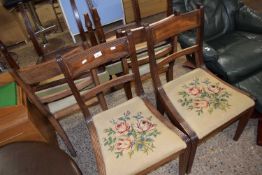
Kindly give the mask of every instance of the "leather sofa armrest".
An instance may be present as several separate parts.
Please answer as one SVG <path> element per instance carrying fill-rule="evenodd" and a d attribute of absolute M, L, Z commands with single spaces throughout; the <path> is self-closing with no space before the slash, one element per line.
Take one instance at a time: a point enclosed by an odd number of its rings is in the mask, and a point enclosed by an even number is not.
<path fill-rule="evenodd" d="M 204 41 L 203 46 L 203 51 L 204 59 L 206 62 L 209 61 L 217 61 L 219 57 L 219 56 L 216 50 L 206 43 Z"/>
<path fill-rule="evenodd" d="M 203 44 L 203 51 L 204 61 L 206 62 L 213 61 L 217 61 L 219 57 L 219 56 L 216 50 L 209 45 L 204 41 Z M 179 37 L 179 41 L 181 45 L 182 48 L 185 48 L 190 46 L 194 44 L 195 42 L 195 36 L 194 32 L 188 32 L 181 34 Z"/>
<path fill-rule="evenodd" d="M 238 15 L 236 17 L 236 21 L 237 29 L 240 30 L 249 32 L 262 34 L 262 14 L 260 14 L 256 13 L 256 12 L 245 5 L 243 5 L 239 8 L 239 12 Z"/>

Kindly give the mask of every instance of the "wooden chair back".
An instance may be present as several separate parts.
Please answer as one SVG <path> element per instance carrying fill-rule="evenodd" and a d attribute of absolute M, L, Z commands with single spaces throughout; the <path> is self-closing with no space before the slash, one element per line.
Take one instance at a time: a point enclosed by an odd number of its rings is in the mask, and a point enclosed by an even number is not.
<path fill-rule="evenodd" d="M 89 111 L 85 103 L 86 100 L 93 98 L 97 96 L 101 105 L 103 110 L 107 110 L 107 105 L 104 96 L 104 92 L 116 86 L 123 85 L 128 99 L 132 98 L 132 94 L 130 84 L 133 80 L 135 83 L 135 90 L 137 95 L 139 96 L 144 94 L 142 84 L 139 73 L 136 56 L 135 48 L 130 32 L 127 37 L 123 37 L 109 42 L 100 44 L 84 51 L 83 52 L 65 59 L 61 57 L 56 58 L 59 64 L 61 69 L 64 74 L 73 93 L 88 122 L 92 119 Z M 104 83 L 100 83 L 98 76 L 99 69 L 104 65 L 110 63 L 116 62 L 121 61 L 123 69 L 123 74 L 119 76 Z M 83 94 L 80 94 L 75 85 L 73 79 L 84 71 L 90 71 L 92 78 L 96 85 L 94 88 L 92 88 L 87 92 Z M 127 58 L 130 57 L 132 61 L 132 70 L 130 73 L 127 63 Z"/>
<path fill-rule="evenodd" d="M 105 32 L 101 23 L 100 17 L 98 12 L 96 8 L 94 6 L 92 0 L 86 0 L 87 3 L 90 11 L 91 13 L 92 19 L 94 23 L 95 31 L 99 43 L 107 42 L 106 41 L 106 36 L 111 34 L 117 30 L 120 29 L 127 29 L 134 28 L 142 26 L 142 22 L 141 11 L 139 4 L 139 0 L 131 0 L 132 5 L 132 9 L 134 14 L 135 21 L 132 23 L 127 24 L 119 26 L 107 32 Z M 170 0 L 166 0 L 167 2 L 167 9 L 166 13 L 168 17 L 170 15 L 173 13 L 172 6 L 172 1 Z"/>
<path fill-rule="evenodd" d="M 77 49 L 79 50 L 84 49 L 87 47 L 89 47 L 88 42 L 87 44 L 86 39 L 81 37 L 82 41 L 83 42 L 79 45 L 73 45 L 60 48 L 55 48 L 55 50 L 51 51 L 47 49 L 44 48 L 38 41 L 36 33 L 35 34 L 34 29 L 27 14 L 26 8 L 24 3 L 20 3 L 19 6 L 19 11 L 21 12 L 22 18 L 23 18 L 26 30 L 29 35 L 30 40 L 31 40 L 34 47 L 39 57 L 39 58 L 37 61 L 37 63 L 43 62 L 54 58 L 56 54 L 65 54 L 74 50 Z M 47 29 L 44 31 L 51 31 L 51 29 Z"/>
<path fill-rule="evenodd" d="M 87 42 L 89 38 L 90 42 L 90 44 L 93 46 L 98 44 L 98 39 L 96 37 L 95 32 L 93 28 L 93 24 L 88 13 L 86 13 L 84 14 L 85 26 L 87 30 L 87 32 L 85 32 L 82 21 L 81 20 L 79 12 L 76 5 L 76 1 L 74 0 L 70 0 L 70 2 L 73 12 L 75 20 L 76 21 L 80 36 L 80 37 L 83 42 Z M 91 13 L 91 14 L 98 12 L 92 12 L 92 10 L 91 10 L 93 7 L 92 2 L 89 2 L 87 1 L 89 9 Z M 100 19 L 101 18 L 97 19 L 100 23 Z M 93 15 L 92 16 L 93 21 L 94 20 Z"/>
<path fill-rule="evenodd" d="M 142 27 L 139 27 L 131 29 L 130 30 L 132 33 L 133 39 L 136 46 L 136 50 L 137 54 L 147 53 L 147 43 L 146 45 L 147 40 L 146 35 L 146 31 L 144 26 L 140 26 Z M 157 59 L 162 57 L 168 55 L 171 50 L 171 45 L 170 43 L 169 47 L 162 49 L 156 54 L 156 57 Z M 116 34 L 117 38 L 121 37 L 126 36 L 127 32 L 127 30 L 119 29 L 116 32 Z M 146 56 L 142 58 L 144 59 L 138 60 L 139 67 L 140 66 L 149 63 L 149 58 L 150 57 Z M 155 46 L 156 49 L 161 47 L 168 43 L 169 42 L 163 41 Z"/>
<path fill-rule="evenodd" d="M 7 62 L 10 69 L 10 73 L 19 86 L 21 87 L 26 94 L 30 101 L 35 104 L 35 105 L 44 116 L 48 118 L 48 119 L 59 135 L 63 140 L 67 146 L 71 154 L 75 157 L 76 153 L 68 137 L 62 127 L 51 112 L 50 111 L 47 106 L 42 103 L 35 93 L 37 89 L 40 82 L 61 74 L 61 72 L 57 64 L 55 64 L 55 60 L 51 60 L 47 62 L 40 64 L 24 68 L 20 68 L 9 53 L 3 43 L 0 40 L 0 47 L 1 51 L 5 57 Z"/>
<path fill-rule="evenodd" d="M 80 15 L 77 8 L 75 0 L 70 0 L 70 3 L 73 11 L 74 17 L 76 21 L 77 25 L 80 35 L 81 40 L 83 41 L 87 41 L 87 37 L 86 37 L 82 22 L 81 23 Z"/>
<path fill-rule="evenodd" d="M 41 99 L 39 99 L 35 93 L 39 91 L 61 85 L 66 83 L 66 79 L 64 78 L 62 73 L 58 65 L 57 64 L 55 59 L 52 59 L 42 63 L 40 63 L 36 65 L 32 65 L 22 68 L 20 68 L 6 49 L 3 43 L 1 41 L 0 43 L 1 47 L 1 51 L 2 51 L 5 57 L 10 69 L 12 70 L 14 77 L 16 81 L 22 83 L 24 88 L 32 95 L 29 96 L 34 96 L 33 98 L 38 100 L 42 105 L 44 104 L 62 99 L 68 96 L 72 95 L 72 93 L 70 89 L 64 90 L 55 94 L 54 95 L 47 98 Z M 85 77 L 86 81 L 80 85 L 81 87 L 82 88 L 92 83 L 92 81 L 90 77 L 88 79 L 88 76 L 89 72 L 85 72 L 85 73 L 78 77 L 77 78 L 77 79 Z M 78 49 L 67 54 L 65 55 L 70 55 L 74 53 L 78 52 Z M 59 115 L 58 114 L 57 118 L 64 117 Z"/>
<path fill-rule="evenodd" d="M 25 7 L 24 3 L 20 3 L 19 6 L 19 11 L 20 11 L 24 21 L 25 27 L 30 39 L 31 40 L 34 47 L 38 55 L 38 56 L 43 57 L 44 55 L 44 50 L 40 44 L 39 43 L 36 36 L 35 35 L 33 26 L 32 26 L 29 18 L 25 9 Z"/>
<path fill-rule="evenodd" d="M 177 58 L 191 54 L 195 55 L 196 63 L 197 67 L 201 67 L 203 63 L 203 54 L 202 50 L 203 40 L 203 7 L 198 6 L 200 8 L 191 12 L 183 14 L 172 15 L 164 19 L 157 22 L 151 24 L 145 27 L 146 31 L 147 42 L 150 61 L 150 69 L 154 84 L 155 87 L 157 88 L 161 86 L 161 83 L 159 75 L 153 72 L 158 72 L 158 70 L 167 65 L 169 65 L 168 75 L 167 77 L 167 81 L 173 80 L 173 64 Z M 173 53 L 169 55 L 159 62 L 156 61 L 156 55 L 154 49 L 155 45 L 168 39 L 177 38 L 178 35 L 183 32 L 189 31 L 190 30 L 196 30 L 196 39 L 195 44 L 190 47 L 179 50 L 177 48 L 177 40 L 175 39 L 173 40 L 175 48 L 173 49 Z"/>

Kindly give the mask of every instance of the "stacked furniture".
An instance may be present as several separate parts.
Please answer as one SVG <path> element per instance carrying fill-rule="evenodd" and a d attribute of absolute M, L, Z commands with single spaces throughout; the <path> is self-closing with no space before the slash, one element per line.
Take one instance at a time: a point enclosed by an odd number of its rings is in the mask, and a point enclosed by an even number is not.
<path fill-rule="evenodd" d="M 56 101 L 70 96 L 70 102 L 77 103 L 63 108 L 62 110 L 73 109 L 80 109 L 84 116 L 96 159 L 99 174 L 115 175 L 120 174 L 146 174 L 179 156 L 179 174 L 183 175 L 191 172 L 192 167 L 198 145 L 225 128 L 238 121 L 238 125 L 235 133 L 234 140 L 238 140 L 254 111 L 255 107 L 255 102 L 248 94 L 223 81 L 204 68 L 203 50 L 204 22 L 204 6 L 198 6 L 195 10 L 182 14 L 176 13 L 156 22 L 136 28 L 118 31 L 119 38 L 98 44 L 90 48 L 75 51 L 56 57 L 56 63 L 54 58 L 43 63 L 22 68 L 17 65 L 3 44 L 0 42 L 1 50 L 11 70 L 11 74 L 38 109 L 49 121 L 64 141 L 72 156 L 76 156 L 75 149 L 61 126 L 57 113 L 52 111 L 46 99 L 39 94 L 44 91 L 63 86 L 62 90 L 57 94 L 47 99 Z M 157 104 L 157 108 L 148 100 L 143 88 L 139 69 L 141 65 L 135 45 L 140 41 L 146 43 L 148 56 L 146 61 L 150 63 L 150 73 L 152 78 Z M 174 66 L 176 59 L 187 55 L 195 65 L 196 69 L 179 77 L 174 80 Z M 105 95 L 109 94 L 115 87 L 124 89 L 127 101 L 109 109 Z M 189 34 L 196 36 L 189 45 L 182 45 L 183 49 L 178 49 L 178 36 L 182 34 Z M 109 76 L 108 65 L 120 64 L 122 72 L 115 76 Z M 94 116 L 90 110 L 90 102 L 94 99 L 98 101 L 102 111 Z M 163 44 L 169 46 L 168 52 L 159 57 L 157 48 Z M 167 70 L 166 83 L 160 80 L 161 69 Z M 51 81 L 57 76 L 61 77 L 62 73 L 62 79 Z M 135 91 L 131 90 L 132 84 Z M 164 117 L 165 113 L 169 119 Z"/>
<path fill-rule="evenodd" d="M 204 62 L 207 68 L 224 80 L 237 87 L 248 92 L 256 98 L 256 110 L 261 116 L 262 110 L 262 30 L 262 14 L 258 14 L 254 11 L 238 1 L 239 0 L 214 0 L 210 1 L 200 0 L 191 0 L 187 1 L 181 0 L 173 0 L 173 9 L 178 12 L 183 13 L 190 11 L 196 8 L 198 3 L 203 4 L 205 11 L 204 49 Z M 189 32 L 180 36 L 179 41 L 183 48 L 190 46 L 195 42 L 195 36 L 194 32 Z M 262 135 L 260 129 L 260 139 L 258 136 L 258 143 L 262 144 Z M 191 60 L 190 55 L 187 59 Z"/>
<path fill-rule="evenodd" d="M 143 89 L 138 69 L 134 43 L 130 34 L 128 37 L 123 37 L 109 42 L 103 43 L 69 57 L 61 57 L 57 59 L 59 65 L 61 70 L 64 74 L 71 89 L 86 119 L 91 141 L 96 158 L 98 173 L 104 175 L 145 174 L 174 159 L 179 156 L 179 174 L 184 175 L 186 171 L 190 146 L 187 136 L 180 131 L 175 127 L 163 116 L 156 109 L 147 98 Z M 105 92 L 114 87 L 120 87 L 124 88 L 127 100 L 119 105 L 109 109 L 108 103 L 100 103 L 101 107 L 103 111 L 93 116 L 85 102 L 95 97 L 100 97 L 104 98 Z M 105 64 L 120 61 L 123 66 L 123 73 L 117 77 L 105 82 L 99 81 L 98 72 L 99 68 Z M 86 71 L 90 71 L 92 77 L 98 84 L 85 93 L 81 94 L 73 80 L 80 74 Z M 127 57 L 131 58 L 132 69 L 130 72 L 127 63 Z M 134 82 L 135 94 L 131 90 L 131 82 Z"/>
<path fill-rule="evenodd" d="M 73 146 L 64 130 L 59 122 L 60 119 L 66 117 L 75 112 L 79 110 L 79 107 L 75 100 L 71 90 L 68 85 L 57 64 L 55 59 L 51 59 L 39 64 L 29 66 L 22 68 L 18 65 L 8 51 L 4 45 L 0 40 L 0 47 L 1 51 L 5 58 L 9 68 L 11 69 L 10 73 L 14 79 L 24 91 L 31 102 L 35 104 L 39 110 L 48 120 L 59 136 L 60 136 L 67 146 L 72 156 L 77 156 Z M 90 72 L 86 71 L 75 79 L 77 86 L 78 90 L 85 91 L 91 86 L 96 83 L 90 78 Z M 101 82 L 106 81 L 110 78 L 107 72 L 103 72 L 99 77 Z M 77 48 L 69 52 L 63 56 L 68 56 L 82 51 Z M 97 103 L 97 99 L 94 98 L 88 101 L 88 105 L 93 105 Z M 105 101 L 104 99 L 99 97 L 98 100 L 101 101 Z"/>

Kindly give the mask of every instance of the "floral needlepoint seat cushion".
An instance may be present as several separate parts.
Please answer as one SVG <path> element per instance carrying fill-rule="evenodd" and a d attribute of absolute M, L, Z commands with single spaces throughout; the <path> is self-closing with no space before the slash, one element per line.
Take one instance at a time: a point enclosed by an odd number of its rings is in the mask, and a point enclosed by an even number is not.
<path fill-rule="evenodd" d="M 189 125 L 196 133 L 200 140 L 208 134 L 232 119 L 251 107 L 255 104 L 253 100 L 249 97 L 233 89 L 218 79 L 213 76 L 202 69 L 198 68 L 162 86 L 168 97 L 179 113 L 180 115 Z"/>
<path fill-rule="evenodd" d="M 116 107 L 103 112 L 93 117 L 93 122 L 96 129 L 99 141 L 107 175 L 121 175 L 134 174 L 138 173 L 185 148 L 186 148 L 186 143 L 172 130 L 160 121 L 146 106 L 141 98 L 136 97 Z"/>

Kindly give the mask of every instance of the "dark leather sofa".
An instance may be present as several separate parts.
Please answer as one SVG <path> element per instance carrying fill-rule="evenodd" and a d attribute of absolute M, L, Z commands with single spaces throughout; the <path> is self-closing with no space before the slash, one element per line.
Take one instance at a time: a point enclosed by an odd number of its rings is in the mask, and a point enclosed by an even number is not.
<path fill-rule="evenodd" d="M 257 14 L 238 0 L 173 0 L 173 9 L 180 13 L 182 13 L 196 9 L 198 4 L 203 4 L 205 13 L 204 42 L 204 60 L 206 67 L 226 81 L 252 94 L 256 99 L 256 110 L 260 113 L 262 113 L 262 14 Z M 189 47 L 194 41 L 194 31 L 183 34 L 179 37 L 179 41 L 182 47 Z"/>

